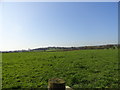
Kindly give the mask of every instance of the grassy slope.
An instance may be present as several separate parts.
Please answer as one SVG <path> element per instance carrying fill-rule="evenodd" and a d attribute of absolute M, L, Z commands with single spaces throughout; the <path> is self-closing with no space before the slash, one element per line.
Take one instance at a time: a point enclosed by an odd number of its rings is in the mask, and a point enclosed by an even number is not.
<path fill-rule="evenodd" d="M 2 53 L 0 53 L 0 90 L 2 89 Z"/>
<path fill-rule="evenodd" d="M 50 52 L 30 52 L 10 53 L 4 53 L 3 56 L 3 62 L 2 66 L 3 74 L 3 88 L 31 88 L 29 87 L 36 88 L 47 87 L 48 78 L 49 79 L 53 77 L 56 77 L 65 79 L 67 85 L 72 87 L 73 88 L 100 88 L 104 87 L 113 88 L 117 87 L 118 83 L 118 51 L 116 50 L 77 50 L 79 51 Z"/>

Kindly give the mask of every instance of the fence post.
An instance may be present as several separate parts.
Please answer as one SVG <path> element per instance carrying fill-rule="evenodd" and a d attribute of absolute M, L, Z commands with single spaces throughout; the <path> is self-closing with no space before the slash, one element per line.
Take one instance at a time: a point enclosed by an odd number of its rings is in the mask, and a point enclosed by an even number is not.
<path fill-rule="evenodd" d="M 53 79 L 49 79 L 48 82 L 48 90 L 65 90 L 65 81 L 63 79 L 57 78 L 51 78 Z"/>

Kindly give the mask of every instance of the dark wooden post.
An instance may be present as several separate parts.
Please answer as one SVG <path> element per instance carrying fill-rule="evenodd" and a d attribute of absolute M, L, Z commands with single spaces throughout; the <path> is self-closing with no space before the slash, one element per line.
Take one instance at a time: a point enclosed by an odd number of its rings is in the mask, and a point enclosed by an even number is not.
<path fill-rule="evenodd" d="M 48 84 L 48 90 L 65 90 L 65 81 L 63 79 L 57 78 L 51 78 L 53 79 L 49 79 Z"/>

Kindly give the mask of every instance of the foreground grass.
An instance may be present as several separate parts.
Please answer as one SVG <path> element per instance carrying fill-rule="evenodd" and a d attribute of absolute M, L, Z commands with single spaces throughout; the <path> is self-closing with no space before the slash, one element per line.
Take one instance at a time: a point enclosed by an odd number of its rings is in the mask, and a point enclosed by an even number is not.
<path fill-rule="evenodd" d="M 73 51 L 53 52 L 29 52 L 9 53 L 3 53 L 3 59 L 2 68 L 3 72 L 2 76 L 3 82 L 3 88 L 47 88 L 48 79 L 55 77 L 59 78 L 63 78 L 66 82 L 66 85 L 70 86 L 73 88 L 118 88 L 118 51 L 116 50 L 111 50 L 83 50 Z"/>

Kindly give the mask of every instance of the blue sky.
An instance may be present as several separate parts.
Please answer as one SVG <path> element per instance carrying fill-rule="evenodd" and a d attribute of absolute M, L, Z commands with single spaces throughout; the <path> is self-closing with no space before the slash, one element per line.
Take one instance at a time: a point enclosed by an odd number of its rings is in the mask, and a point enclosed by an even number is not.
<path fill-rule="evenodd" d="M 1 50 L 18 50 L 23 49 L 34 48 L 52 46 L 77 46 L 96 45 L 107 44 L 118 43 L 118 11 L 117 2 L 43 2 L 12 2 L 7 2 L 0 5 L 2 5 L 0 15 L 0 22 L 1 20 L 0 25 L 2 25 L 0 30 L 1 35 L 0 36 L 2 44 L 0 44 Z"/>

